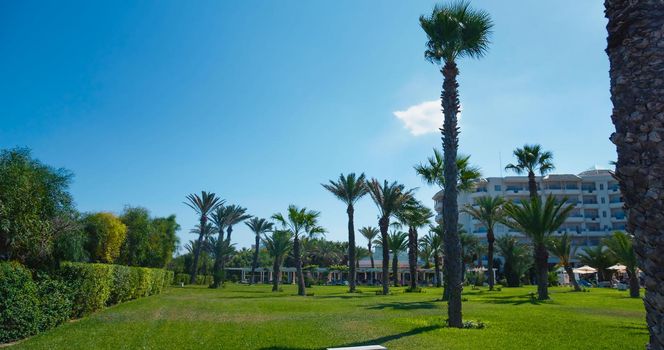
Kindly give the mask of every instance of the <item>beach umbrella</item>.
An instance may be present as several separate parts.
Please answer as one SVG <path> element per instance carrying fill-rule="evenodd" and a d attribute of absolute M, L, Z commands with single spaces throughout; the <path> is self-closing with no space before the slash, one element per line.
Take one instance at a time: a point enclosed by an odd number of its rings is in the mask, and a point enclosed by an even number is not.
<path fill-rule="evenodd" d="M 584 265 L 584 266 L 574 269 L 573 272 L 579 274 L 592 274 L 597 272 L 597 269 L 591 267 L 587 265 Z"/>
<path fill-rule="evenodd" d="M 621 264 L 617 264 L 607 268 L 610 270 L 614 270 L 618 272 L 626 272 L 626 266 Z"/>

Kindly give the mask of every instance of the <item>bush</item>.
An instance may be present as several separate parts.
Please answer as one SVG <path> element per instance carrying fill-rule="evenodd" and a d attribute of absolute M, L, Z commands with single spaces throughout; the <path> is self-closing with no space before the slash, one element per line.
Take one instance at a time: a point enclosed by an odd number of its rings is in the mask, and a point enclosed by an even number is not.
<path fill-rule="evenodd" d="M 132 267 L 117 265 L 113 265 L 113 272 L 111 288 L 109 298 L 107 301 L 107 305 L 111 305 L 123 302 L 134 298 L 136 286 L 138 282 L 137 275 Z"/>
<path fill-rule="evenodd" d="M 40 314 L 39 325 L 39 331 L 44 331 L 54 327 L 68 320 L 70 316 L 72 308 L 72 294 L 71 290 L 63 281 L 54 278 L 44 273 L 40 273 L 37 277 L 37 294 L 39 301 Z"/>
<path fill-rule="evenodd" d="M 113 266 L 105 264 L 77 263 L 71 263 L 67 262 L 61 264 L 60 272 L 64 280 L 72 290 L 73 299 L 72 317 L 80 317 L 99 310 L 105 306 L 111 294 L 111 287 L 113 283 Z"/>
<path fill-rule="evenodd" d="M 39 330 L 40 312 L 40 307 L 37 287 L 32 279 L 30 271 L 17 263 L 0 263 L 0 343 L 10 342 L 34 334 Z"/>
<path fill-rule="evenodd" d="M 135 291 L 134 298 L 144 297 L 149 295 L 151 287 L 152 281 L 152 276 L 151 269 L 140 267 L 142 268 L 135 268 L 138 274 L 138 282 L 137 287 Z"/>
<path fill-rule="evenodd" d="M 163 285 L 164 288 L 173 284 L 174 282 L 174 275 L 175 275 L 173 271 L 165 270 L 165 275 Z"/>

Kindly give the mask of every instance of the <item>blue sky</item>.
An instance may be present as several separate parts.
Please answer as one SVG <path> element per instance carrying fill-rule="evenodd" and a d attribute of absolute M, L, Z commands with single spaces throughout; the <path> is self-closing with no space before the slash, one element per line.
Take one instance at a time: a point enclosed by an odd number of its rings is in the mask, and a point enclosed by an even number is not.
<path fill-rule="evenodd" d="M 346 235 L 345 207 L 324 190 L 319 184 L 347 172 L 365 172 L 368 176 L 398 181 L 418 189 L 418 197 L 427 204 L 436 190 L 421 183 L 411 168 L 428 157 L 433 147 L 440 147 L 436 105 L 442 82 L 438 68 L 423 59 L 425 36 L 418 24 L 419 15 L 429 13 L 435 2 L 429 1 L 262 1 L 143 1 L 71 2 L 0 1 L 0 148 L 28 146 L 41 161 L 75 172 L 72 191 L 80 211 L 121 211 L 125 205 L 145 206 L 155 215 L 177 214 L 183 242 L 194 237 L 188 233 L 197 218 L 182 202 L 187 193 L 212 190 L 230 202 L 248 207 L 251 213 L 265 218 L 294 204 L 322 211 L 321 222 L 329 231 L 328 238 L 342 241 Z M 608 139 L 611 132 L 608 63 L 604 52 L 606 35 L 602 4 L 595 1 L 477 1 L 472 5 L 490 12 L 496 24 L 490 49 L 485 59 L 460 61 L 461 123 L 461 152 L 468 153 L 486 176 L 498 176 L 516 146 L 536 142 L 553 151 L 558 171 L 577 173 L 596 164 L 607 168 L 616 151 Z M 356 209 L 356 226 L 376 225 L 377 210 L 367 196 Z M 254 238 L 243 225 L 234 231 L 238 246 L 249 246 Z"/>

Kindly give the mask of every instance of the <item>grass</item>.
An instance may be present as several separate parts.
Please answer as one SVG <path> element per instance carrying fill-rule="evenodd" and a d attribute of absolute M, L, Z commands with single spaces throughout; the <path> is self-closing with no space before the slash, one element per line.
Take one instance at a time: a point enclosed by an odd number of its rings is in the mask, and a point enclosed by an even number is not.
<path fill-rule="evenodd" d="M 464 319 L 485 322 L 487 328 L 462 330 L 445 328 L 446 304 L 437 300 L 441 294 L 441 289 L 428 288 L 422 293 L 403 293 L 404 288 L 395 288 L 392 296 L 376 296 L 373 288 L 361 288 L 362 293 L 348 294 L 345 287 L 313 287 L 313 297 L 295 297 L 295 286 L 284 286 L 284 292 L 271 294 L 269 285 L 247 286 L 230 284 L 219 290 L 196 287 L 170 288 L 163 294 L 121 304 L 80 320 L 74 321 L 14 345 L 11 349 L 166 349 L 201 348 L 242 349 L 313 349 L 381 343 L 389 349 L 568 349 L 572 348 L 643 349 L 648 337 L 642 300 L 628 298 L 627 292 L 594 288 L 590 293 L 574 293 L 565 288 L 552 288 L 552 301 L 540 302 L 531 299 L 530 294 L 535 288 L 505 288 L 501 291 L 467 290 L 464 294 Z"/>

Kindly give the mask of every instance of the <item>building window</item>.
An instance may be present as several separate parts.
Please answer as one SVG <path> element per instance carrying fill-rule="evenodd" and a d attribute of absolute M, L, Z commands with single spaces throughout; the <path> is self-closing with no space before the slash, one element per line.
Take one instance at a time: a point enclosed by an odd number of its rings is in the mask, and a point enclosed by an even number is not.
<path fill-rule="evenodd" d="M 606 211 L 604 211 L 602 212 L 603 216 L 604 217 L 608 216 L 607 215 Z"/>
<path fill-rule="evenodd" d="M 600 191 L 601 190 L 604 190 L 604 186 L 602 182 L 599 186 Z"/>
<path fill-rule="evenodd" d="M 605 198 L 603 197 L 601 197 L 601 203 L 604 204 L 605 204 Z"/>
<path fill-rule="evenodd" d="M 494 188 L 495 191 L 501 191 L 501 185 L 495 185 Z"/>

